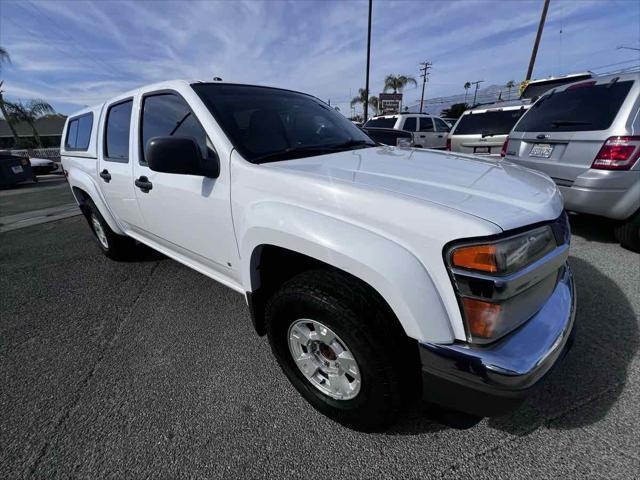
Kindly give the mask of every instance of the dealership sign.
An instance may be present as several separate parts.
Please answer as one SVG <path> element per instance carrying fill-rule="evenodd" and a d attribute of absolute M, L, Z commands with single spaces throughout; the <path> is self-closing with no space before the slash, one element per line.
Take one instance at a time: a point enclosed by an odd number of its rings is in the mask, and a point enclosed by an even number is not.
<path fill-rule="evenodd" d="M 380 114 L 384 115 L 389 114 L 396 114 L 400 112 L 402 101 L 402 93 L 380 93 L 378 99 L 379 97 L 379 106 Z"/>

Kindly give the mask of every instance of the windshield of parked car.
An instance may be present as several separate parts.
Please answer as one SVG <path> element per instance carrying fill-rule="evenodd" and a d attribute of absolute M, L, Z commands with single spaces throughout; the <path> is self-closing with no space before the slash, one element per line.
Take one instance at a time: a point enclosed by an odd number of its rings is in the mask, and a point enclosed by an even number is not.
<path fill-rule="evenodd" d="M 373 118 L 367 121 L 364 125 L 365 127 L 382 128 L 394 128 L 395 124 L 397 120 L 397 117 L 383 117 L 379 118 Z"/>
<path fill-rule="evenodd" d="M 493 110 L 482 112 L 473 112 L 465 114 L 462 116 L 452 135 L 479 135 L 488 136 L 508 134 L 524 112 L 523 108 L 518 109 L 504 110 Z"/>
<path fill-rule="evenodd" d="M 550 131 L 585 131 L 604 130 L 609 128 L 631 88 L 633 81 L 626 81 L 602 84 L 597 84 L 593 81 L 585 81 L 558 92 L 552 92 L 539 99 L 517 125 L 515 131 L 545 132 Z"/>
<path fill-rule="evenodd" d="M 246 160 L 256 163 L 261 163 L 316 155 L 360 148 L 371 147 L 377 145 L 366 134 L 332 107 L 311 96 L 300 93 L 272 88 L 253 86 L 213 83 L 192 84 L 194 89 L 207 106 L 234 146 Z"/>

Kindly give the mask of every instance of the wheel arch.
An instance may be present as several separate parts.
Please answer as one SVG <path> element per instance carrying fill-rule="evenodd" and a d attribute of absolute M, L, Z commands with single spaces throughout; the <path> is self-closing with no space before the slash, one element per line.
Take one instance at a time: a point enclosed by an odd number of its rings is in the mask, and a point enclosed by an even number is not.
<path fill-rule="evenodd" d="M 282 278 L 269 276 L 269 272 L 298 272 L 300 268 L 315 267 L 336 269 L 354 277 L 376 292 L 388 306 L 400 323 L 406 335 L 417 340 L 447 343 L 453 341 L 454 337 L 449 318 L 431 277 L 420 261 L 409 251 L 394 241 L 362 228 L 323 214 L 288 205 L 263 205 L 260 209 L 260 216 L 252 219 L 251 226 L 243 236 L 241 255 L 243 259 L 242 278 L 255 327 L 259 334 L 264 334 L 263 317 L 261 313 L 266 297 L 282 282 Z M 271 262 L 276 267 L 264 267 Z"/>
<path fill-rule="evenodd" d="M 85 205 L 88 198 L 92 200 L 111 229 L 117 234 L 124 235 L 125 233 L 109 210 L 103 197 L 89 175 L 76 169 L 70 169 L 68 176 L 68 180 L 77 203 L 82 211 L 86 213 Z"/>

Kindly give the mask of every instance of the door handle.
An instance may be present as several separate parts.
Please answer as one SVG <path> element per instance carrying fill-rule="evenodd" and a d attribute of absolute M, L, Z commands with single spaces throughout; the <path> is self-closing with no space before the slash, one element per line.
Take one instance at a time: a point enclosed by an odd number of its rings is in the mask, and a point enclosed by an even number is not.
<path fill-rule="evenodd" d="M 152 189 L 152 184 L 148 179 L 146 176 L 142 176 L 135 180 L 135 184 L 142 192 L 147 193 Z"/>
<path fill-rule="evenodd" d="M 438 138 L 443 138 L 443 135 L 438 135 Z"/>
<path fill-rule="evenodd" d="M 426 138 L 426 135 L 419 135 L 420 138 Z"/>
<path fill-rule="evenodd" d="M 108 171 L 107 169 L 102 169 L 104 170 L 99 173 L 99 175 L 107 184 L 111 179 L 111 175 Z"/>

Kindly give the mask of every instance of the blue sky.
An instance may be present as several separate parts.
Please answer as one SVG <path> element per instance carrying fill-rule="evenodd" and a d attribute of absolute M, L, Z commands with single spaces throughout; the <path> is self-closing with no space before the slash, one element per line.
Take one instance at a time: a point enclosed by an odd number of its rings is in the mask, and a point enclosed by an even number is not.
<path fill-rule="evenodd" d="M 81 106 L 98 103 L 115 94 L 144 84 L 173 78 L 208 79 L 218 75 L 226 81 L 271 85 L 305 91 L 338 105 L 348 114 L 348 101 L 364 83 L 367 1 L 206 1 L 105 1 L 1 0 L 0 5 L 0 45 L 9 50 L 13 63 L 4 66 L 1 74 L 7 99 L 40 97 L 49 101 L 61 112 L 70 113 Z M 461 93 L 464 81 L 485 80 L 485 86 L 524 78 L 543 0 L 373 1 L 371 93 L 381 92 L 384 76 L 390 72 L 418 76 L 418 62 L 427 59 L 434 63 L 426 97 Z M 620 44 L 640 48 L 640 1 L 552 0 L 533 78 L 592 69 L 601 72 L 640 64 L 640 52 L 616 49 Z M 419 87 L 405 90 L 405 104 L 420 97 Z"/>

